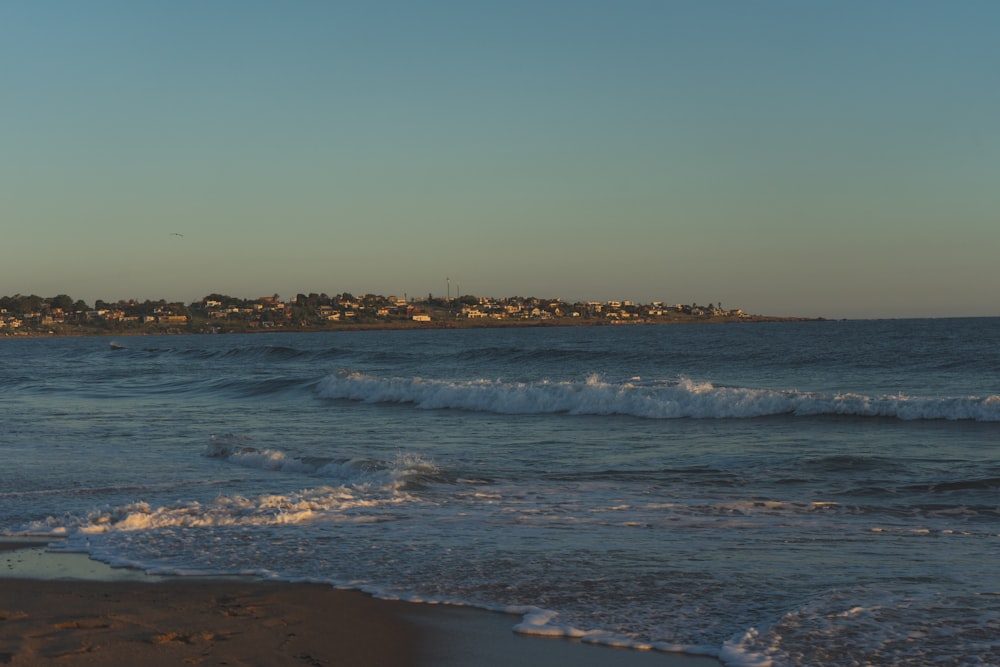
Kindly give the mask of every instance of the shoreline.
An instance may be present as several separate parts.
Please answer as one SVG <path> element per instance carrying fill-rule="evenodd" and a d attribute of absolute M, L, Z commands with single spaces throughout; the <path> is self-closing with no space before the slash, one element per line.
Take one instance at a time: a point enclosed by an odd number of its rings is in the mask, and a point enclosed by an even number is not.
<path fill-rule="evenodd" d="M 226 331 L 207 331 L 188 328 L 174 328 L 167 330 L 145 330 L 137 328 L 125 328 L 113 331 L 97 328 L 76 327 L 72 330 L 25 331 L 21 330 L 0 332 L 0 340 L 8 339 L 160 336 L 165 335 L 228 335 L 251 334 L 392 331 L 471 330 L 524 328 L 528 329 L 547 328 L 666 326 L 691 325 L 719 325 L 808 322 L 826 322 L 833 321 L 826 318 L 767 316 L 750 315 L 739 318 L 720 316 L 705 317 L 689 316 L 666 318 L 659 320 L 630 321 L 626 320 L 609 321 L 592 319 L 580 320 L 561 318 L 557 320 L 525 321 L 520 320 L 488 322 L 465 320 L 436 320 L 429 322 L 366 322 L 335 324 L 328 326 L 277 327 L 265 328 L 237 328 Z"/>
<path fill-rule="evenodd" d="M 377 599 L 360 591 L 338 589 L 326 584 L 267 581 L 249 577 L 208 577 L 148 576 L 136 570 L 114 568 L 89 558 L 86 554 L 49 552 L 45 546 L 52 540 L 4 539 L 0 541 L 0 662 L 15 666 L 55 663 L 71 666 L 101 666 L 202 664 L 255 665 L 337 665 L 397 667 L 549 667 L 554 664 L 571 664 L 581 667 L 721 667 L 722 662 L 710 657 L 589 645 L 571 639 L 524 636 L 513 633 L 514 616 L 472 608 Z"/>

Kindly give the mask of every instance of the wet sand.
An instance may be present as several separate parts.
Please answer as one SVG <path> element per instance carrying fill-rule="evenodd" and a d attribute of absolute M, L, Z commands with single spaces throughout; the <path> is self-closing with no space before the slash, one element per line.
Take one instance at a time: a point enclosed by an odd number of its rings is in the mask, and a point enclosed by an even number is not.
<path fill-rule="evenodd" d="M 338 590 L 323 584 L 268 582 L 246 578 L 149 577 L 140 572 L 111 568 L 79 554 L 50 553 L 36 542 L 0 541 L 0 665 L 134 666 L 199 665 L 445 667 L 539 667 L 557 665 L 643 667 L 720 667 L 716 659 L 584 645 L 570 640 L 518 636 L 512 632 L 516 617 L 466 608 L 377 600 L 361 592 Z"/>

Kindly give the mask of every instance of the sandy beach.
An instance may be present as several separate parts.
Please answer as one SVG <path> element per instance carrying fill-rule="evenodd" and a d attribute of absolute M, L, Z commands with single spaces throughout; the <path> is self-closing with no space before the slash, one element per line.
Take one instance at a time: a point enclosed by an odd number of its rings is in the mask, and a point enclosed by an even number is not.
<path fill-rule="evenodd" d="M 379 600 L 355 591 L 336 590 L 327 585 L 266 582 L 248 578 L 213 579 L 146 576 L 139 572 L 109 568 L 80 554 L 50 553 L 38 542 L 0 541 L 0 665 L 133 666 L 200 665 L 446 667 L 550 666 L 560 664 L 635 667 L 719 667 L 714 659 L 585 645 L 574 641 L 519 636 L 511 632 L 516 618 L 472 609 Z"/>

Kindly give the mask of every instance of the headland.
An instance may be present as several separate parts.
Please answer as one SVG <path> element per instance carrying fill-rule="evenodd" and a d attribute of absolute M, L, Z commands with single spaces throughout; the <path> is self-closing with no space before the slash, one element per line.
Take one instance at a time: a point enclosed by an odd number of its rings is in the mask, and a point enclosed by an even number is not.
<path fill-rule="evenodd" d="M 188 304 L 178 302 L 125 300 L 110 303 L 99 300 L 92 305 L 64 294 L 53 297 L 25 296 L 19 295 L 0 297 L 0 336 L 131 335 L 193 333 L 241 333 L 265 331 L 318 331 L 569 326 L 610 326 L 664 324 L 712 324 L 785 321 L 806 321 L 810 318 L 749 314 L 738 308 L 723 308 L 721 304 L 666 304 L 662 302 L 603 301 L 573 302 L 533 297 L 476 297 L 469 295 L 452 298 L 382 296 L 370 294 L 359 297 L 345 293 L 332 296 L 312 293 L 284 301 L 276 294 L 255 299 L 243 299 L 215 293 Z"/>

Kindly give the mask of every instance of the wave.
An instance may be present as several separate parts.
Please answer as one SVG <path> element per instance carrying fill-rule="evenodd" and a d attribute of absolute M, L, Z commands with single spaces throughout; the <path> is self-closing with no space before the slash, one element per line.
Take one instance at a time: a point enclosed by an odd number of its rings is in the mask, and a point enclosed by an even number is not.
<path fill-rule="evenodd" d="M 956 491 L 991 491 L 995 489 L 1000 489 L 1000 477 L 967 479 L 937 482 L 925 485 L 914 485 L 905 487 L 905 490 L 912 491 L 924 491 L 932 493 L 936 493 Z"/>
<path fill-rule="evenodd" d="M 500 361 L 507 364 L 532 364 L 545 363 L 550 365 L 575 362 L 592 362 L 598 358 L 621 358 L 622 351 L 602 350 L 583 347 L 577 348 L 558 348 L 554 347 L 526 348 L 515 346 L 493 346 L 462 351 L 456 354 L 454 358 L 460 362 L 482 363 L 488 361 Z"/>
<path fill-rule="evenodd" d="M 113 486 L 77 487 L 68 488 L 64 487 L 9 491 L 0 491 L 0 499 L 9 498 L 22 498 L 56 496 L 60 497 L 79 496 L 91 496 L 98 497 L 111 493 L 160 491 L 185 487 L 214 486 L 226 480 L 211 479 L 202 481 L 146 483 L 142 484 L 126 484 Z"/>
<path fill-rule="evenodd" d="M 885 473 L 896 473 L 905 468 L 903 463 L 886 457 L 866 455 L 829 455 L 831 456 L 808 457 L 800 463 L 802 470 L 815 474 L 870 473 L 880 472 Z"/>
<path fill-rule="evenodd" d="M 655 419 L 695 418 L 700 419 L 738 419 L 786 415 L 795 416 L 835 416 L 880 417 L 908 420 L 1000 421 L 1000 395 L 980 397 L 941 397 L 925 398 L 896 395 L 875 397 L 849 393 L 837 394 L 721 386 L 689 379 L 645 381 L 640 378 L 609 382 L 595 375 L 581 381 L 510 382 L 482 379 L 458 381 L 412 377 L 383 377 L 352 371 L 340 371 L 321 380 L 315 389 L 321 398 L 354 400 L 369 403 L 391 403 L 410 404 L 427 409 L 453 409 L 515 414 L 621 415 Z"/>
<path fill-rule="evenodd" d="M 320 349 L 305 349 L 284 345 L 244 345 L 197 347 L 128 346 L 118 343 L 114 350 L 127 356 L 143 358 L 157 358 L 168 357 L 201 361 L 214 360 L 239 360 L 265 362 L 280 362 L 288 360 L 309 359 L 324 360 L 341 358 L 352 354 L 352 350 L 336 347 L 328 347 Z"/>
<path fill-rule="evenodd" d="M 243 467 L 263 470 L 302 474 L 322 478 L 327 482 L 357 488 L 407 489 L 441 479 L 441 475 L 436 466 L 413 454 L 399 454 L 394 460 L 384 460 L 365 457 L 339 458 L 312 456 L 297 457 L 279 449 L 254 447 L 248 437 L 231 434 L 211 435 L 204 455 Z"/>
<path fill-rule="evenodd" d="M 392 520 L 385 512 L 399 505 L 417 501 L 411 492 L 440 477 L 436 467 L 418 456 L 401 454 L 389 461 L 366 458 L 341 459 L 297 457 L 278 449 L 264 449 L 251 446 L 248 438 L 231 434 L 211 437 L 203 455 L 229 464 L 260 470 L 309 476 L 318 485 L 295 492 L 262 494 L 253 497 L 220 495 L 209 501 L 191 500 L 156 506 L 142 500 L 114 507 L 97 509 L 77 516 L 52 517 L 28 524 L 23 532 L 34 535 L 92 535 L 174 528 L 235 527 L 288 525 L 315 521 L 363 523 Z M 144 486 L 135 490 L 149 490 L 152 486 Z"/>
<path fill-rule="evenodd" d="M 265 494 L 254 497 L 235 496 L 231 497 L 219 496 L 209 503 L 194 501 L 156 507 L 144 501 L 135 502 L 105 510 L 95 510 L 83 516 L 50 519 L 28 525 L 27 534 L 72 535 L 94 535 L 115 532 L 130 532 L 170 528 L 184 528 L 268 526 L 298 524 L 318 519 L 347 522 L 368 522 L 380 520 L 373 512 L 386 506 L 406 502 L 409 498 L 399 493 L 376 498 L 344 486 L 322 486 L 284 494 Z"/>

